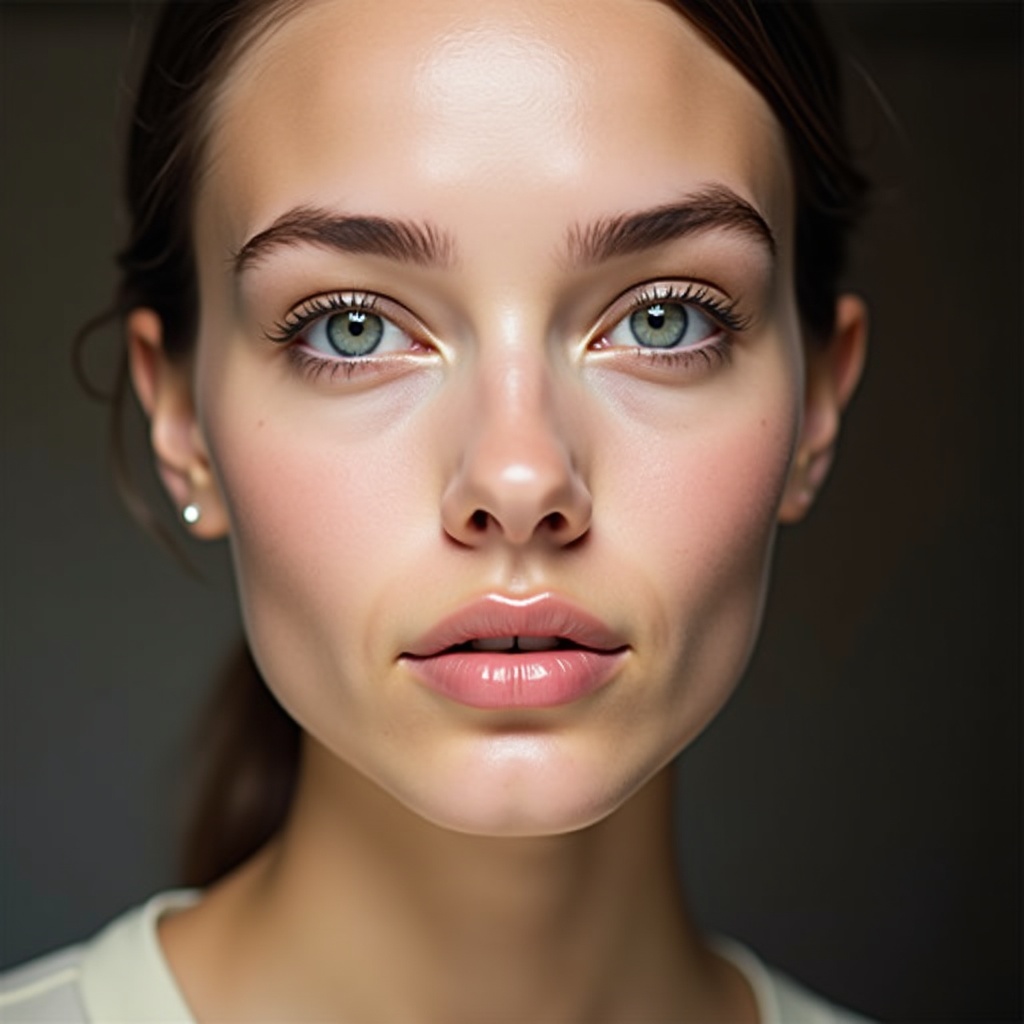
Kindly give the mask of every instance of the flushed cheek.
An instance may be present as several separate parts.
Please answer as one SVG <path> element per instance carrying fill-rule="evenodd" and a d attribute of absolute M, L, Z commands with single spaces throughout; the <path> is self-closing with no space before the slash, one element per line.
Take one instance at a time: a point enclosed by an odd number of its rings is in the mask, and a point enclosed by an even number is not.
<path fill-rule="evenodd" d="M 660 557 L 666 560 L 686 599 L 700 594 L 709 600 L 738 574 L 747 575 L 759 570 L 775 526 L 776 514 L 789 463 L 791 432 L 753 423 L 744 429 L 721 427 L 712 439 L 696 437 L 662 455 L 667 470 L 656 498 L 662 515 L 650 517 L 660 522 Z"/>
<path fill-rule="evenodd" d="M 690 612 L 682 634 L 710 635 L 723 628 L 734 634 L 735 643 L 716 645 L 722 650 L 735 650 L 744 662 L 757 632 L 776 523 L 776 516 L 789 462 L 790 438 L 776 438 L 768 428 L 759 426 L 695 451 L 690 456 L 687 478 L 690 483 L 677 498 L 678 513 L 691 527 L 685 539 L 667 545 L 663 554 L 675 580 L 693 580 L 682 586 L 681 602 Z"/>
<path fill-rule="evenodd" d="M 661 430 L 646 422 L 634 437 L 629 429 L 620 430 L 621 442 L 607 454 L 619 467 L 609 474 L 605 492 L 617 514 L 607 526 L 610 546 L 631 553 L 635 606 L 644 609 L 637 665 L 650 673 L 650 686 L 643 690 L 644 713 L 666 748 L 686 745 L 706 724 L 731 693 L 748 659 L 759 628 L 779 504 L 800 419 L 796 391 L 783 380 L 778 389 L 732 401 Z"/>
<path fill-rule="evenodd" d="M 359 716 L 369 666 L 384 656 L 382 641 L 401 613 L 386 597 L 396 592 L 388 581 L 401 577 L 430 523 L 420 497 L 426 453 L 410 422 L 404 421 L 384 394 L 370 395 L 367 401 L 317 398 L 308 393 L 261 394 L 257 378 L 245 386 L 244 374 L 232 376 L 242 386 L 218 389 L 218 414 L 208 426 L 209 441 L 231 520 L 231 541 L 243 614 L 255 656 L 283 702 L 296 713 L 305 701 L 328 699 L 351 719 Z M 347 687 L 323 685 L 341 679 L 350 681 Z M 415 396 L 404 392 L 403 401 L 415 404 Z M 429 379 L 419 386 L 429 391 Z"/>

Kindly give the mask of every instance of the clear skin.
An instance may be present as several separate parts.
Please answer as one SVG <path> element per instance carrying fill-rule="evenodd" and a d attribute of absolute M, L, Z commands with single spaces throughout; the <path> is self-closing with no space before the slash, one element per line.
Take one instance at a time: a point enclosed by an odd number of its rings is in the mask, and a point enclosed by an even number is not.
<path fill-rule="evenodd" d="M 175 505 L 199 504 L 198 537 L 230 536 L 247 634 L 269 686 L 306 732 L 296 808 L 279 840 L 160 932 L 171 963 L 199 1020 L 756 1020 L 744 982 L 700 943 L 674 879 L 667 765 L 707 724 L 735 688 L 757 634 L 776 523 L 800 519 L 828 471 L 840 415 L 859 378 L 865 340 L 864 306 L 843 296 L 830 344 L 805 349 L 795 306 L 792 265 L 793 188 L 781 130 L 761 97 L 668 6 L 649 0 L 590 0 L 583 20 L 578 5 L 543 2 L 356 0 L 306 5 L 247 50 L 220 89 L 195 220 L 202 314 L 196 355 L 184 365 L 165 356 L 157 316 L 140 308 L 128 320 L 134 381 L 150 420 L 159 469 Z M 526 598 L 547 592 L 572 600 L 622 635 L 629 651 L 611 682 L 586 698 L 556 708 L 480 711 L 457 704 L 418 684 L 400 655 L 437 622 L 481 594 Z M 289 210 L 309 208 L 432 224 L 449 241 L 444 260 L 430 265 L 305 243 L 269 248 L 237 273 L 232 256 Z M 601 220 L 681 201 L 713 186 L 726 189 L 759 212 L 775 238 L 775 252 L 752 231 L 725 224 L 578 266 L 565 240 Z M 325 317 L 285 344 L 267 340 L 310 295 L 371 296 L 390 326 L 381 350 L 353 369 L 326 344 Z M 628 315 L 698 283 L 746 323 L 734 331 L 691 302 L 684 355 L 640 352 Z"/>

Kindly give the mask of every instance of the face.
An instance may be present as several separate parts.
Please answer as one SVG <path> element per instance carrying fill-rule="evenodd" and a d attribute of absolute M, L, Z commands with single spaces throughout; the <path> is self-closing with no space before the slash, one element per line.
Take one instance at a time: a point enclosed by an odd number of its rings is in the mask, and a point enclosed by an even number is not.
<path fill-rule="evenodd" d="M 305 4 L 249 48 L 228 74 L 215 103 L 196 220 L 202 318 L 192 381 L 197 444 L 214 475 L 205 503 L 224 505 L 248 637 L 270 687 L 308 734 L 314 769 L 339 780 L 356 770 L 429 821 L 484 834 L 549 834 L 588 825 L 618 808 L 705 727 L 735 687 L 757 632 L 776 521 L 801 429 L 805 373 L 792 287 L 792 189 L 782 133 L 761 96 L 668 5 L 650 0 L 590 0 L 586 6 L 537 0 L 356 0 Z"/>

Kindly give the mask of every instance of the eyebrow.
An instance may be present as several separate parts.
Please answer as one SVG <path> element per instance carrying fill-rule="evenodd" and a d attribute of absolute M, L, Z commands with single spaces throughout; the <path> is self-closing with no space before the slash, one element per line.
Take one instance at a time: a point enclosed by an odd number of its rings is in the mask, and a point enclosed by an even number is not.
<path fill-rule="evenodd" d="M 628 255 L 700 232 L 722 229 L 745 234 L 766 247 L 770 255 L 775 256 L 776 242 L 768 223 L 755 207 L 725 186 L 714 185 L 703 189 L 678 202 L 635 213 L 605 218 L 585 226 L 575 225 L 568 230 L 566 246 L 570 262 L 575 265 L 595 264 L 618 256 Z"/>
<path fill-rule="evenodd" d="M 233 255 L 234 272 L 240 274 L 278 249 L 308 244 L 353 254 L 368 254 L 429 267 L 450 267 L 454 261 L 455 246 L 451 237 L 433 224 L 375 216 L 346 215 L 316 207 L 299 206 L 281 215 L 268 227 L 251 238 Z M 774 236 L 764 217 L 748 202 L 724 185 L 713 185 L 688 196 L 685 200 L 634 213 L 604 218 L 585 226 L 572 225 L 566 235 L 566 248 L 572 265 L 588 265 L 640 251 L 699 232 L 720 229 L 742 232 L 765 246 L 773 257 L 777 248 Z"/>
<path fill-rule="evenodd" d="M 240 274 L 278 249 L 308 244 L 346 253 L 377 255 L 393 260 L 425 266 L 447 267 L 453 262 L 454 244 L 449 236 L 432 224 L 374 216 L 346 215 L 316 207 L 302 206 L 288 211 L 277 218 L 271 225 L 248 240 L 233 256 L 234 272 Z"/>

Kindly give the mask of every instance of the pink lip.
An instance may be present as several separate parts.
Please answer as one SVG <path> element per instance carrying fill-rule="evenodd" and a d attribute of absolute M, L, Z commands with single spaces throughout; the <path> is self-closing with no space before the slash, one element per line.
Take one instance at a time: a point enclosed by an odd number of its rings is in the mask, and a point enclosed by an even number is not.
<path fill-rule="evenodd" d="M 402 655 L 402 660 L 420 681 L 442 695 L 467 706 L 484 709 L 521 708 L 547 708 L 569 703 L 597 690 L 610 680 L 628 650 L 624 640 L 598 619 L 564 599 L 544 593 L 523 601 L 492 594 L 470 603 L 435 626 Z M 473 651 L 460 646 L 475 640 L 510 636 L 557 637 L 576 646 L 531 652 Z"/>

